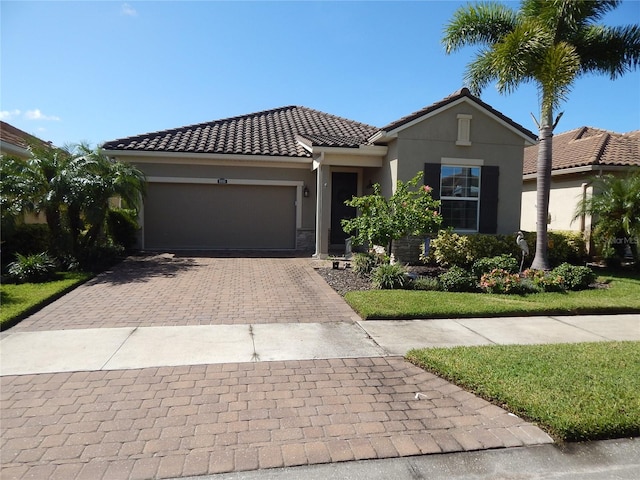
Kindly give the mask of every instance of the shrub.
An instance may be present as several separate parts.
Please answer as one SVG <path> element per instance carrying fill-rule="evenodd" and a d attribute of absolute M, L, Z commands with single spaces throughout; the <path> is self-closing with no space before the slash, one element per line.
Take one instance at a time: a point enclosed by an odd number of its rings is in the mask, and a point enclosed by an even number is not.
<path fill-rule="evenodd" d="M 136 218 L 136 211 L 128 209 L 110 209 L 107 215 L 107 231 L 113 242 L 121 246 L 127 251 L 131 251 L 135 246 L 137 242 L 136 234 L 139 228 Z"/>
<path fill-rule="evenodd" d="M 532 283 L 535 288 L 540 291 L 551 292 L 561 292 L 565 290 L 564 280 L 562 276 L 540 270 L 531 270 L 529 269 L 524 271 L 522 275 L 524 279 Z"/>
<path fill-rule="evenodd" d="M 505 254 L 497 256 L 482 258 L 474 262 L 472 269 L 473 274 L 478 278 L 482 277 L 485 274 L 497 269 L 505 271 L 512 274 L 518 273 L 519 269 L 518 261 L 510 254 Z"/>
<path fill-rule="evenodd" d="M 428 255 L 422 254 L 420 258 L 425 263 L 434 262 L 444 266 L 458 265 L 464 267 L 469 267 L 476 261 L 484 257 L 491 257 L 510 254 L 519 261 L 522 254 L 515 241 L 516 234 L 506 235 L 472 234 L 466 235 L 457 234 L 451 230 L 442 230 L 431 241 Z M 549 231 L 548 236 L 548 257 L 551 265 L 559 265 L 564 262 L 578 263 L 586 257 L 586 246 L 584 238 L 580 232 Z M 535 254 L 536 232 L 525 232 L 525 238 L 529 247 L 530 253 L 526 261 L 531 262 Z"/>
<path fill-rule="evenodd" d="M 384 257 L 378 254 L 374 253 L 357 253 L 353 255 L 352 262 L 352 268 L 355 273 L 361 276 L 369 276 L 375 267 L 383 263 L 384 263 Z"/>
<path fill-rule="evenodd" d="M 124 250 L 120 245 L 110 245 L 100 246 L 84 249 L 78 253 L 76 260 L 76 264 L 82 271 L 99 272 L 111 267 L 119 261 L 124 253 Z"/>
<path fill-rule="evenodd" d="M 19 224 L 14 227 L 10 233 L 2 231 L 2 263 L 7 264 L 16 257 L 17 252 L 23 255 L 30 255 L 49 250 L 51 246 L 49 229 L 46 224 Z"/>
<path fill-rule="evenodd" d="M 45 252 L 28 255 L 16 254 L 16 260 L 8 265 L 8 273 L 10 278 L 20 283 L 34 283 L 45 282 L 54 278 L 56 270 L 56 263 L 55 259 Z"/>
<path fill-rule="evenodd" d="M 503 269 L 495 269 L 490 272 L 482 274 L 480 281 L 480 287 L 484 292 L 500 294 L 515 294 L 530 293 L 538 291 L 533 282 L 525 278 L 521 278 L 518 273 L 512 273 Z"/>
<path fill-rule="evenodd" d="M 571 290 L 583 290 L 588 288 L 590 284 L 594 282 L 596 278 L 596 274 L 588 267 L 584 266 L 576 266 L 568 263 L 564 263 L 552 270 L 552 274 L 558 276 L 562 277 L 565 288 Z"/>
<path fill-rule="evenodd" d="M 401 264 L 382 264 L 373 269 L 372 274 L 372 282 L 375 288 L 382 289 L 397 289 L 409 287 L 411 280 L 406 274 L 406 270 Z"/>
<path fill-rule="evenodd" d="M 430 291 L 439 291 L 441 288 L 439 283 L 438 278 L 432 277 L 420 277 L 413 281 L 413 290 Z"/>
<path fill-rule="evenodd" d="M 472 292 L 477 290 L 477 280 L 469 271 L 457 266 L 452 266 L 449 270 L 438 277 L 442 290 L 450 292 Z"/>

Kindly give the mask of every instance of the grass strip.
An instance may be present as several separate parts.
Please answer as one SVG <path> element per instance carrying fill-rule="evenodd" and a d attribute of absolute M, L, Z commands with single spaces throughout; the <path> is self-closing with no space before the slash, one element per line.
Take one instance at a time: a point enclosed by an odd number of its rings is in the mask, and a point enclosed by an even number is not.
<path fill-rule="evenodd" d="M 22 319 L 50 303 L 91 278 L 93 274 L 80 272 L 63 272 L 58 275 L 58 279 L 52 281 L 40 283 L 6 284 L 0 285 L 0 302 L 2 306 L 0 310 L 0 330 L 4 330 L 14 325 Z"/>
<path fill-rule="evenodd" d="M 522 295 L 510 295 L 475 293 L 459 293 L 432 291 L 390 290 L 375 290 L 347 292 L 345 299 L 354 310 L 364 319 L 417 319 L 461 317 L 486 317 L 501 316 L 583 314 L 625 313 L 640 312 L 640 277 L 618 274 L 613 274 L 599 279 L 608 282 L 608 288 L 592 289 L 574 292 L 553 292 Z"/>
<path fill-rule="evenodd" d="M 582 441 L 636 436 L 640 434 L 640 342 L 600 342 L 573 344 L 488 346 L 426 349 L 416 349 L 408 352 L 407 359 L 416 365 L 440 376 L 540 426 L 558 441 Z"/>

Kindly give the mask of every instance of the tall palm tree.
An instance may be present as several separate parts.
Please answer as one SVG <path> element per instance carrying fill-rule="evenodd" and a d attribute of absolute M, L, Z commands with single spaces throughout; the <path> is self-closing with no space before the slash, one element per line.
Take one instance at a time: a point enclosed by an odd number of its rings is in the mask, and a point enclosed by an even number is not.
<path fill-rule="evenodd" d="M 520 84 L 532 82 L 538 87 L 540 102 L 539 141 L 537 168 L 537 228 L 536 251 L 531 268 L 545 270 L 550 268 L 547 252 L 547 224 L 551 175 L 553 130 L 560 117 L 554 118 L 554 113 L 562 102 L 566 100 L 574 82 L 579 76 L 591 73 L 607 74 L 612 80 L 640 65 L 640 25 L 609 27 L 595 23 L 608 12 L 618 7 L 621 0 L 522 0 L 518 11 L 499 3 L 483 3 L 461 7 L 455 12 L 451 21 L 446 25 L 443 40 L 447 54 L 466 46 L 477 45 L 483 47 L 467 68 L 466 79 L 471 90 L 478 96 L 483 88 L 496 81 L 499 93 L 512 93 Z"/>

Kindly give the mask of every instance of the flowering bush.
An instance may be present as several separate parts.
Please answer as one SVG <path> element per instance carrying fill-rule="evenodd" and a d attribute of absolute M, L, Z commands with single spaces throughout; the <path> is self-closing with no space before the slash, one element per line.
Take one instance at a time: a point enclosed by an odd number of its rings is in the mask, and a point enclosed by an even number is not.
<path fill-rule="evenodd" d="M 522 277 L 530 280 L 539 291 L 552 292 L 560 292 L 565 290 L 564 278 L 559 274 L 552 272 L 547 272 L 539 270 L 534 270 L 528 269 L 523 272 Z"/>
<path fill-rule="evenodd" d="M 523 282 L 520 276 L 516 273 L 510 273 L 509 271 L 502 269 L 493 269 L 491 272 L 483 274 L 479 283 L 481 290 L 488 293 L 507 294 L 514 294 L 525 293 L 532 290 L 530 289 L 528 282 Z"/>

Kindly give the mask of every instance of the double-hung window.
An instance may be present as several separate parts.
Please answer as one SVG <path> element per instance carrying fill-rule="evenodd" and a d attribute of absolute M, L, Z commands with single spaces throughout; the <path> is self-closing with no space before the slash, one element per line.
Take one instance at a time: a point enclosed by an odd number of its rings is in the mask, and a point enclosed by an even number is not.
<path fill-rule="evenodd" d="M 467 232 L 479 232 L 481 168 L 476 166 L 441 165 L 440 188 L 441 211 L 444 226 L 453 227 L 456 231 Z"/>

